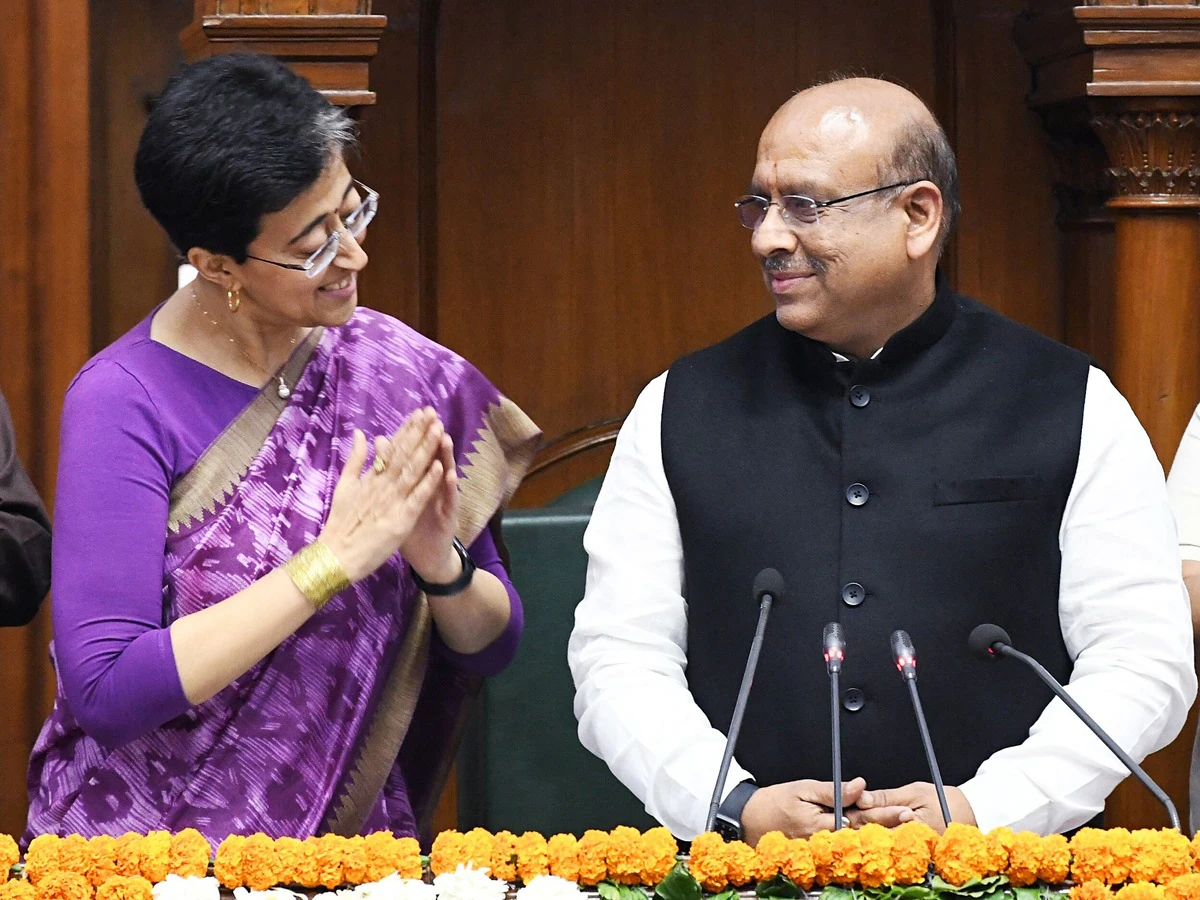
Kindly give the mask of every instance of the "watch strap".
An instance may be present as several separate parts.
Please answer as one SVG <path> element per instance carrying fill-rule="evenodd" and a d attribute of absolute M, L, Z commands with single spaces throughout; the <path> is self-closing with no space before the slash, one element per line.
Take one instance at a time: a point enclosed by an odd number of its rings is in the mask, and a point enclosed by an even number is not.
<path fill-rule="evenodd" d="M 413 568 L 412 575 L 418 587 L 428 596 L 448 596 L 460 593 L 470 585 L 477 567 L 462 543 L 456 535 L 452 541 L 452 545 L 459 557 L 462 564 L 462 572 L 457 578 L 448 583 L 433 583 L 425 581 Z"/>

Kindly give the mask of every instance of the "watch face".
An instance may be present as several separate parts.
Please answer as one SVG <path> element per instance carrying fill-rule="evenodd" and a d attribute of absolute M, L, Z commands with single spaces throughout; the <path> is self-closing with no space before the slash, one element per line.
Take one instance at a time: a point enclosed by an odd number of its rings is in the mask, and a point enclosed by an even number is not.
<path fill-rule="evenodd" d="M 741 840 L 741 829 L 737 824 L 719 815 L 718 815 L 714 823 L 714 831 L 727 841 Z"/>

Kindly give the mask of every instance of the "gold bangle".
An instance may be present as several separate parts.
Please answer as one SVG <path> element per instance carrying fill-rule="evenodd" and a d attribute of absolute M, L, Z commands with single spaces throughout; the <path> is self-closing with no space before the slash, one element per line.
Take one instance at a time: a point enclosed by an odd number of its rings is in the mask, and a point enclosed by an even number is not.
<path fill-rule="evenodd" d="M 349 587 L 351 583 L 341 564 L 331 549 L 319 540 L 315 540 L 296 553 L 284 566 L 285 571 L 296 587 L 317 611 L 321 610 L 333 596 Z"/>

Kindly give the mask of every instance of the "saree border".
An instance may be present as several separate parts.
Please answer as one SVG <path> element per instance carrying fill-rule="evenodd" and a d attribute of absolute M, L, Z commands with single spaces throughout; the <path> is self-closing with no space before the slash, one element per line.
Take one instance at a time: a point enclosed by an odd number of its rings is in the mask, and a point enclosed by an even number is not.
<path fill-rule="evenodd" d="M 303 373 L 324 333 L 323 327 L 314 327 L 277 374 L 272 377 L 248 405 L 201 455 L 196 462 L 171 489 L 167 527 L 169 535 L 175 535 L 198 524 L 213 514 L 233 496 L 290 400 L 278 396 L 277 377 L 295 385 Z"/>

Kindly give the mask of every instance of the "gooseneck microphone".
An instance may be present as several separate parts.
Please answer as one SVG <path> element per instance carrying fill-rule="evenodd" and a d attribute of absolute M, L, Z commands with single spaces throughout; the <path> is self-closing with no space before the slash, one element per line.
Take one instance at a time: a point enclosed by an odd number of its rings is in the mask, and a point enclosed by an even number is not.
<path fill-rule="evenodd" d="M 994 624 L 986 623 L 973 628 L 968 640 L 969 647 L 973 653 L 984 660 L 996 661 L 1003 657 L 1017 659 L 1028 667 L 1066 704 L 1120 761 L 1154 796 L 1165 808 L 1173 828 L 1181 832 L 1180 820 L 1176 808 L 1168 795 L 1065 690 L 1062 684 L 1049 673 L 1037 660 L 1013 647 L 1008 633 L 1002 628 Z"/>
<path fill-rule="evenodd" d="M 891 637 L 891 648 L 896 665 L 907 685 L 914 710 L 922 742 L 944 821 L 947 825 L 951 823 L 951 819 L 943 781 L 937 761 L 916 684 L 916 659 L 915 649 L 911 639 L 905 630 L 895 630 Z"/>
<path fill-rule="evenodd" d="M 759 572 L 753 583 L 753 596 L 759 607 L 758 621 L 732 715 L 724 751 L 709 807 L 704 830 L 708 832 L 713 829 L 744 714 L 764 638 L 768 617 L 773 603 L 781 601 L 784 590 L 784 579 L 775 568 L 766 568 Z"/>
<path fill-rule="evenodd" d="M 837 622 L 830 622 L 825 626 L 823 634 L 824 656 L 830 681 L 832 748 L 832 776 L 834 787 L 834 830 L 841 829 L 843 821 L 843 810 L 842 787 L 843 782 L 841 744 L 839 675 L 844 658 L 845 641 L 841 624 Z"/>

